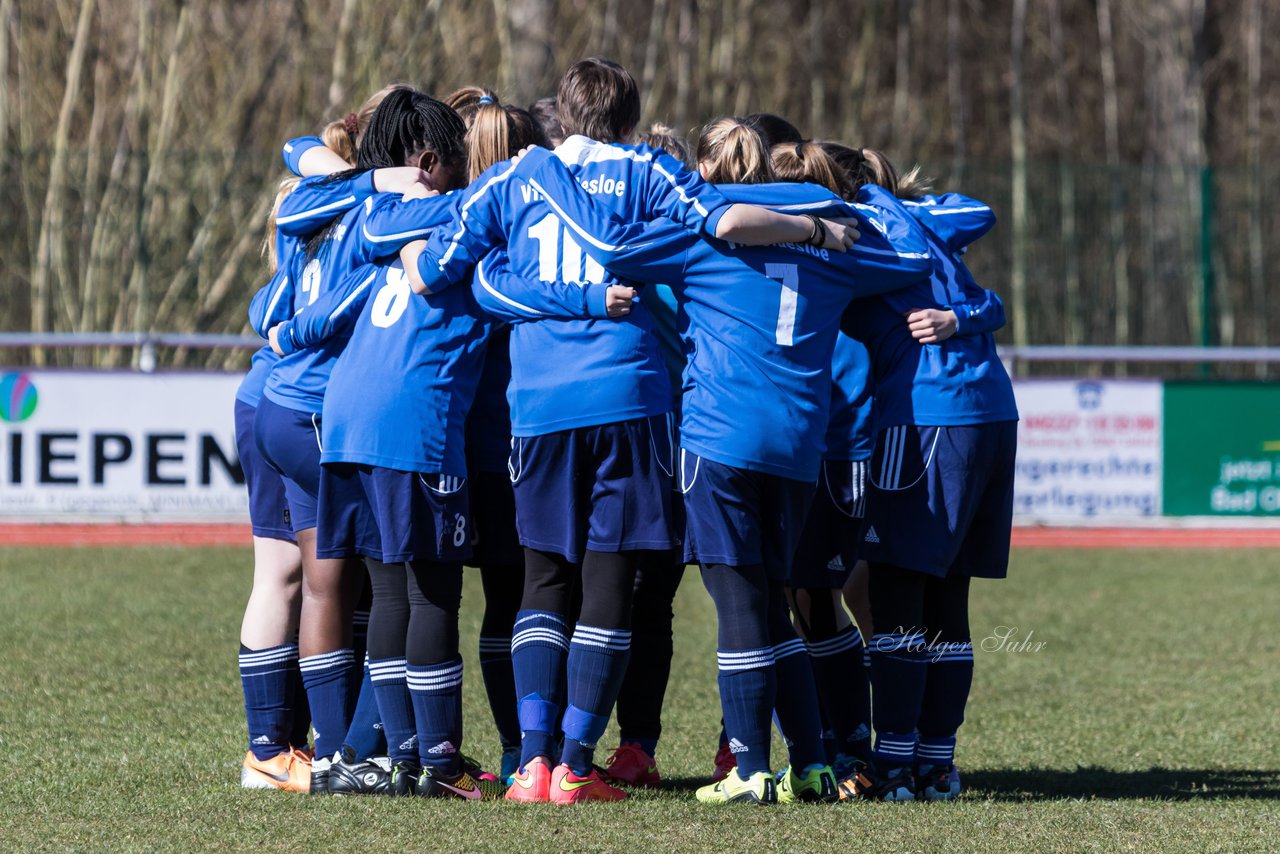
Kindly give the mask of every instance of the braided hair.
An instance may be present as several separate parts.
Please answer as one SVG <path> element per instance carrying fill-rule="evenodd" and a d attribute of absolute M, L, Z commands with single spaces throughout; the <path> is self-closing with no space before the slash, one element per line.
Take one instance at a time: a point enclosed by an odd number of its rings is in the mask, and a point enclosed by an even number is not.
<path fill-rule="evenodd" d="M 439 101 L 415 90 L 399 89 L 388 94 L 373 115 L 362 139 L 356 168 L 363 169 L 402 166 L 422 151 L 431 151 L 444 163 L 455 163 L 466 157 L 464 137 L 467 130 L 457 113 Z"/>
<path fill-rule="evenodd" d="M 355 168 L 327 176 L 321 183 L 345 180 L 367 170 L 408 165 L 426 152 L 432 152 L 446 166 L 466 162 L 465 125 L 451 108 L 423 93 L 407 87 L 398 87 L 387 93 L 371 116 L 362 136 Z M 308 261 L 318 256 L 325 243 L 340 221 L 340 216 L 307 240 L 305 256 Z"/>

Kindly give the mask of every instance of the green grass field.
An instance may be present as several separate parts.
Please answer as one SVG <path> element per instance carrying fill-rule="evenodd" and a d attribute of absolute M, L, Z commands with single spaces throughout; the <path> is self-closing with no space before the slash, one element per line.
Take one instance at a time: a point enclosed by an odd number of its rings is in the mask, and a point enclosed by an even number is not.
<path fill-rule="evenodd" d="M 677 604 L 677 652 L 659 761 L 669 789 L 638 794 L 626 803 L 569 808 L 378 799 L 326 799 L 237 788 L 245 737 L 236 659 L 237 630 L 250 575 L 248 549 L 5 550 L 0 556 L 0 745 L 11 766 L 0 776 L 0 850 L 111 849 L 619 851 L 788 850 L 803 851 L 1231 851 L 1280 849 L 1280 560 L 1268 552 L 1016 552 L 1010 581 L 974 584 L 974 646 L 1004 625 L 1032 643 L 1023 652 L 978 650 L 974 690 L 958 753 L 967 792 L 956 804 L 876 804 L 710 809 L 695 804 L 691 791 L 709 772 L 718 726 L 713 611 L 695 573 L 688 573 Z M 474 656 L 479 617 L 479 581 L 469 576 L 464 607 L 468 752 L 495 764 L 498 751 Z"/>

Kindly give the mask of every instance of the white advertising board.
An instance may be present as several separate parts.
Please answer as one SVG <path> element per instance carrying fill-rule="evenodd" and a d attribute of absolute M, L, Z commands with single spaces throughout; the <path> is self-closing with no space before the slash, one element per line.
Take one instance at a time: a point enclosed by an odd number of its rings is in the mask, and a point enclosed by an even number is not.
<path fill-rule="evenodd" d="M 1099 522 L 1157 516 L 1161 513 L 1161 480 L 1163 393 L 1160 381 L 1064 380 L 1025 380 L 1014 383 L 1020 413 L 1014 511 L 1018 521 L 1044 520 L 1054 522 L 1089 520 Z"/>
<path fill-rule="evenodd" d="M 0 369 L 0 518 L 64 517 L 130 520 L 206 520 L 231 521 L 247 519 L 247 497 L 234 440 L 233 405 L 241 375 L 201 373 L 158 373 L 51 371 Z"/>

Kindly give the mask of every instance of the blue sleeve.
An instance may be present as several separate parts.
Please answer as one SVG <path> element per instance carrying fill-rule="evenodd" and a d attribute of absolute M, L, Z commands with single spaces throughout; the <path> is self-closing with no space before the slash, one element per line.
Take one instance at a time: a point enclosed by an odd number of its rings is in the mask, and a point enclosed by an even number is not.
<path fill-rule="evenodd" d="M 369 264 L 356 269 L 343 280 L 338 287 L 322 293 L 315 302 L 306 306 L 281 326 L 278 332 L 278 344 L 285 355 L 304 349 L 311 348 L 332 337 L 349 333 L 360 315 L 380 268 Z"/>
<path fill-rule="evenodd" d="M 353 177 L 331 181 L 327 176 L 304 178 L 282 201 L 276 217 L 277 229 L 286 236 L 303 239 L 311 236 L 337 217 L 341 216 L 360 205 L 375 192 L 372 170 L 367 170 Z"/>
<path fill-rule="evenodd" d="M 282 151 L 285 167 L 295 175 L 301 176 L 300 165 L 300 158 L 307 151 L 316 147 L 322 147 L 325 143 L 319 138 L 312 135 L 291 139 L 284 144 Z"/>
<path fill-rule="evenodd" d="M 954 304 L 948 306 L 955 313 L 957 320 L 956 336 L 971 336 L 994 332 L 1005 326 L 1006 318 L 1003 302 L 997 294 L 991 290 L 983 289 L 981 299 Z"/>
<path fill-rule="evenodd" d="M 434 230 L 453 222 L 458 212 L 461 194 L 455 193 L 422 199 L 405 200 L 398 194 L 382 193 L 365 200 L 366 214 L 361 224 L 364 247 L 370 260 L 381 260 L 398 253 L 404 245 L 414 240 L 429 237 Z"/>
<path fill-rule="evenodd" d="M 830 259 L 849 270 L 863 293 L 877 293 L 898 288 L 927 277 L 932 269 L 930 250 L 925 236 L 918 222 L 893 196 L 878 186 L 862 187 L 851 207 L 859 228 L 860 237 L 846 253 L 830 253 Z"/>
<path fill-rule="evenodd" d="M 958 194 L 951 193 L 938 196 L 926 196 L 918 201 L 910 201 L 905 203 L 909 211 L 954 252 L 961 252 L 988 232 L 996 222 L 995 215 L 989 206 L 975 199 Z"/>
<path fill-rule="evenodd" d="M 418 260 L 418 271 L 429 292 L 436 292 L 460 281 L 473 271 L 477 263 L 495 247 L 506 242 L 506 231 L 502 215 L 503 194 L 508 189 L 507 185 L 517 173 L 517 163 L 503 161 L 489 168 L 459 194 L 456 211 L 448 223 L 436 230 Z M 532 157 L 535 163 L 541 160 L 536 154 L 551 156 L 545 149 L 536 149 L 521 159 L 520 164 Z"/>
<path fill-rule="evenodd" d="M 585 252 L 618 276 L 639 281 L 679 281 L 682 277 L 685 255 L 690 244 L 700 239 L 683 224 L 670 219 L 660 219 L 647 223 L 625 223 L 615 217 L 610 209 L 598 203 L 578 185 L 566 167 L 555 156 L 546 156 L 522 168 L 528 169 L 526 178 L 531 188 L 537 191 L 567 227 L 578 236 Z"/>
<path fill-rule="evenodd" d="M 278 268 L 272 279 L 255 294 L 249 307 L 249 321 L 255 332 L 265 339 L 270 328 L 287 320 L 292 310 L 291 287 L 287 266 Z"/>
<path fill-rule="evenodd" d="M 647 218 L 652 219 L 663 217 L 682 224 L 690 230 L 714 236 L 716 226 L 731 204 L 728 199 L 696 172 L 688 169 L 679 161 L 665 152 L 642 147 L 641 150 L 652 154 L 651 167 L 647 172 L 648 205 Z"/>
<path fill-rule="evenodd" d="M 486 313 L 509 322 L 531 321 L 544 318 L 569 319 L 607 318 L 605 300 L 608 284 L 580 285 L 562 282 L 531 281 L 510 272 L 508 255 L 504 249 L 496 249 L 477 265 L 472 282 L 472 292 L 477 302 Z"/>

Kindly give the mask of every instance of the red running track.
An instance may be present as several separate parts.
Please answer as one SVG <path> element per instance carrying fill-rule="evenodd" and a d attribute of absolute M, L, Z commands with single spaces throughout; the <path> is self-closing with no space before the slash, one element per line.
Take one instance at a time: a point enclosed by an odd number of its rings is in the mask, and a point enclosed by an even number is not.
<path fill-rule="evenodd" d="M 250 543 L 250 532 L 246 524 L 20 524 L 0 523 L 0 546 L 18 547 L 199 546 L 244 546 Z M 1280 548 L 1280 526 L 1272 528 L 1103 528 L 1014 527 L 1012 538 L 1013 548 L 1127 549 L 1191 548 L 1195 549 Z"/>

